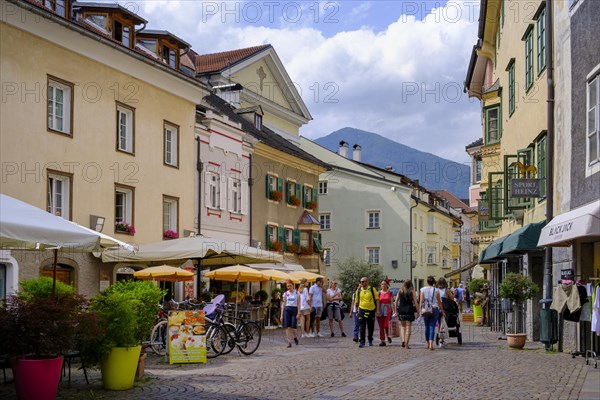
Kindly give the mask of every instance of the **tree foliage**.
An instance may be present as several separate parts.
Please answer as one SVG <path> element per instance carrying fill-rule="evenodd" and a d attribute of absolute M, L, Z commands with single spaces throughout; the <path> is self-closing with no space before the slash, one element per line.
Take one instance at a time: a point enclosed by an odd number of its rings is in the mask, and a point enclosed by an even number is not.
<path fill-rule="evenodd" d="M 532 282 L 530 278 L 518 273 L 508 273 L 503 281 L 499 285 L 499 293 L 500 297 L 509 299 L 518 304 L 526 300 L 533 298 L 539 291 L 539 286 L 533 282 Z"/>
<path fill-rule="evenodd" d="M 355 291 L 360 278 L 366 276 L 369 280 L 369 284 L 377 288 L 382 280 L 385 279 L 381 266 L 371 265 L 367 261 L 355 257 L 351 257 L 343 261 L 338 264 L 338 274 L 336 278 L 338 282 L 338 286 L 342 289 L 345 294 L 350 294 Z"/>

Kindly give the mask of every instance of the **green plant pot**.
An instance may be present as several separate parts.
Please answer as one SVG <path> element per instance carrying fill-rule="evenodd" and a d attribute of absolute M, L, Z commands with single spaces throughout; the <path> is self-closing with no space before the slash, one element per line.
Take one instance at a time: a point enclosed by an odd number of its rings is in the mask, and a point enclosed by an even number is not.
<path fill-rule="evenodd" d="M 141 346 L 133 347 L 121 347 L 113 348 L 107 358 L 101 362 L 101 370 L 103 387 L 108 390 L 127 390 L 133 387 L 141 349 Z"/>
<path fill-rule="evenodd" d="M 477 320 L 478 317 L 482 318 L 483 316 L 483 310 L 481 306 L 482 305 L 473 305 L 473 315 L 474 321 L 478 321 Z"/>

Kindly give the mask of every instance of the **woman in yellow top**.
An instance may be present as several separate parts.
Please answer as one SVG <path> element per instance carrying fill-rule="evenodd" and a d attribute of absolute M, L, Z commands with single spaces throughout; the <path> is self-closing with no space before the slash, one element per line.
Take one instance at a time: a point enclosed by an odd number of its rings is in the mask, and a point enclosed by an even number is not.
<path fill-rule="evenodd" d="M 367 277 L 360 278 L 360 286 L 357 290 L 356 295 L 356 302 L 358 305 L 358 315 L 360 336 L 359 345 L 361 348 L 365 346 L 365 335 L 368 339 L 369 346 L 373 346 L 373 336 L 375 317 L 380 315 L 379 308 L 380 310 L 379 298 L 376 290 L 371 286 L 369 286 Z M 366 331 L 368 328 L 368 336 Z"/>

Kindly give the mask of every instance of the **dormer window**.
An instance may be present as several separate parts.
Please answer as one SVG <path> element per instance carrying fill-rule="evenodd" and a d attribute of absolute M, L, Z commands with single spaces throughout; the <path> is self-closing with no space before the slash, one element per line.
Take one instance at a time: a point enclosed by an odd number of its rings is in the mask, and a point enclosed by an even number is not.
<path fill-rule="evenodd" d="M 263 123 L 263 119 L 262 115 L 256 114 L 255 115 L 255 128 L 258 130 L 262 130 Z"/>
<path fill-rule="evenodd" d="M 131 26 L 125 25 L 119 21 L 115 20 L 114 38 L 121 43 L 127 47 L 130 47 L 131 41 Z"/>
<path fill-rule="evenodd" d="M 144 50 L 150 53 L 155 56 L 156 56 L 157 52 L 157 42 L 156 40 L 144 39 L 140 39 L 142 40 L 138 40 L 137 44 Z"/>
<path fill-rule="evenodd" d="M 45 7 L 53 11 L 58 15 L 66 18 L 66 0 L 44 0 L 39 2 L 45 6 Z"/>
<path fill-rule="evenodd" d="M 86 15 L 85 20 L 87 22 L 96 28 L 100 29 L 106 33 L 108 33 L 107 26 L 107 15 L 105 14 L 89 14 L 91 15 Z"/>
<path fill-rule="evenodd" d="M 163 45 L 163 51 L 162 55 L 164 63 L 172 67 L 172 68 L 176 68 L 176 50 L 173 49 L 165 45 Z"/>

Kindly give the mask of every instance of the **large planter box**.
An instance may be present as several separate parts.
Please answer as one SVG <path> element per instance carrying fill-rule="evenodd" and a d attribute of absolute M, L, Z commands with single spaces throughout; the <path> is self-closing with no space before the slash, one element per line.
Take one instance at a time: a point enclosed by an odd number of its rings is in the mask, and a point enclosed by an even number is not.
<path fill-rule="evenodd" d="M 43 359 L 28 359 L 21 357 L 13 357 L 11 361 L 18 400 L 28 400 L 32 399 L 39 400 L 54 400 L 57 394 L 63 360 L 63 357 L 54 357 Z"/>
<path fill-rule="evenodd" d="M 133 388 L 138 362 L 140 357 L 141 345 L 135 347 L 113 348 L 107 358 L 101 362 L 101 368 L 103 387 L 108 390 L 127 390 Z"/>

